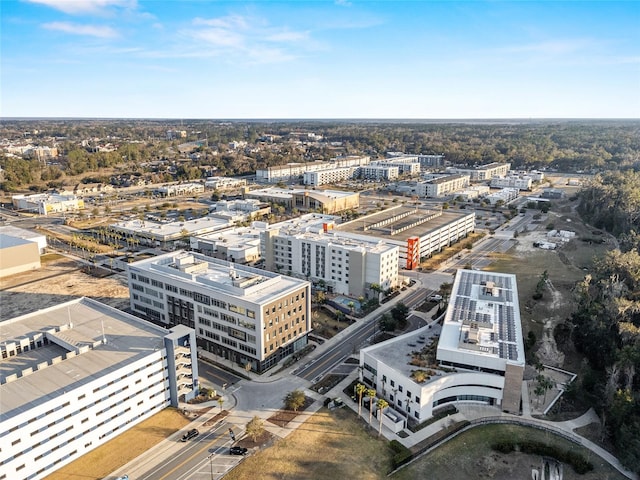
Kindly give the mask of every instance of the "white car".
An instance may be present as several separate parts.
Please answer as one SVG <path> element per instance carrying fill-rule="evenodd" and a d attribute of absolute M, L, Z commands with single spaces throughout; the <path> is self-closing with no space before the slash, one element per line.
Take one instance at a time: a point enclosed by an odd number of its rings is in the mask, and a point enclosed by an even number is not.
<path fill-rule="evenodd" d="M 433 301 L 440 301 L 444 298 L 442 296 L 437 294 L 433 294 L 428 297 L 428 300 Z"/>

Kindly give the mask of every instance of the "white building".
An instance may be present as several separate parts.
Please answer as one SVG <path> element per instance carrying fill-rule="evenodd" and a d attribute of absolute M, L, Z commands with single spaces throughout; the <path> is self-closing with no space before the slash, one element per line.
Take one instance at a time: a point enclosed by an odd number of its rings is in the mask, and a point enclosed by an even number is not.
<path fill-rule="evenodd" d="M 251 227 L 242 227 L 225 230 L 214 233 L 191 237 L 191 249 L 205 255 L 235 263 L 248 264 L 258 261 L 261 257 L 261 244 L 260 235 L 265 229 L 267 225 L 262 222 L 254 222 Z"/>
<path fill-rule="evenodd" d="M 360 359 L 363 382 L 376 390 L 378 396 L 386 399 L 394 410 L 415 423 L 420 423 L 434 415 L 434 410 L 447 405 L 465 403 L 478 403 L 495 406 L 509 413 L 519 413 L 525 358 L 515 275 L 467 270 L 458 270 L 442 328 L 437 325 L 421 329 L 361 350 Z M 432 351 L 437 344 L 435 356 Z"/>
<path fill-rule="evenodd" d="M 381 180 L 392 181 L 398 178 L 399 174 L 399 169 L 397 166 L 369 165 L 360 168 L 359 174 L 361 178 L 366 179 L 370 179 L 378 181 Z"/>
<path fill-rule="evenodd" d="M 30 211 L 45 215 L 56 213 L 74 212 L 85 209 L 84 200 L 74 195 L 65 195 L 42 193 L 31 195 L 16 195 L 12 197 L 12 202 L 15 209 Z"/>
<path fill-rule="evenodd" d="M 505 188 L 490 194 L 485 197 L 485 198 L 491 205 L 495 205 L 499 202 L 506 204 L 516 199 L 519 195 L 519 191 L 514 188 Z"/>
<path fill-rule="evenodd" d="M 399 174 L 407 174 L 413 176 L 415 176 L 419 174 L 421 170 L 421 165 L 417 159 L 402 157 L 398 157 L 400 158 L 395 158 L 373 162 L 369 165 L 380 166 L 385 166 L 398 167 Z"/>
<path fill-rule="evenodd" d="M 193 329 L 181 326 L 167 330 L 90 299 L 82 298 L 2 322 L 1 350 L 2 358 L 0 408 L 0 441 L 1 449 L 0 478 L 13 480 L 41 479 L 165 408 L 195 397 L 198 387 L 196 340 Z"/>
<path fill-rule="evenodd" d="M 199 183 L 185 183 L 183 184 L 177 184 L 157 187 L 156 192 L 163 196 L 167 197 L 171 197 L 193 195 L 199 194 L 204 192 L 205 188 L 203 184 Z"/>
<path fill-rule="evenodd" d="M 417 189 L 418 195 L 422 197 L 435 198 L 453 194 L 469 186 L 469 175 L 457 174 L 452 175 L 426 175 L 428 179 L 424 182 L 419 182 L 417 185 Z"/>
<path fill-rule="evenodd" d="M 199 254 L 178 251 L 131 263 L 128 270 L 131 310 L 156 322 L 168 325 L 183 324 L 195 329 L 200 347 L 244 367 L 248 365 L 255 371 L 261 373 L 272 367 L 284 358 L 304 348 L 307 344 L 307 335 L 311 328 L 310 284 L 306 281 L 216 259 Z"/>
<path fill-rule="evenodd" d="M 222 200 L 210 205 L 209 217 L 227 218 L 234 222 L 238 221 L 242 222 L 267 215 L 271 214 L 271 207 L 265 203 L 255 199 L 237 199 L 233 200 Z"/>
<path fill-rule="evenodd" d="M 449 167 L 445 170 L 450 173 L 469 174 L 471 182 L 491 180 L 495 176 L 506 176 L 510 169 L 511 163 L 499 163 L 495 162 L 488 164 L 479 166 L 475 168 L 471 168 Z"/>
<path fill-rule="evenodd" d="M 420 163 L 421 169 L 431 168 L 435 168 L 444 166 L 444 155 L 436 155 L 414 154 L 407 154 L 400 152 L 387 152 L 387 158 L 393 159 L 394 161 L 401 160 L 411 162 L 416 162 Z"/>
<path fill-rule="evenodd" d="M 447 210 L 400 205 L 335 226 L 334 234 L 343 237 L 355 239 L 380 241 L 399 246 L 400 268 L 413 269 L 419 266 L 420 261 L 464 238 L 475 230 L 475 213 L 463 213 Z"/>
<path fill-rule="evenodd" d="M 322 281 L 326 286 L 328 292 L 349 295 L 355 297 L 370 295 L 369 286 L 376 283 L 384 290 L 398 286 L 399 247 L 382 242 L 367 241 L 345 238 L 332 233 L 329 228 L 326 232 L 302 232 L 290 233 L 284 228 L 273 227 L 262 232 L 261 236 L 266 268 L 316 282 Z"/>
<path fill-rule="evenodd" d="M 352 179 L 356 177 L 360 167 L 348 166 L 350 167 L 340 167 L 331 169 L 316 171 L 305 172 L 303 176 L 303 183 L 306 185 L 315 186 L 319 186 L 327 184 L 337 183 L 346 180 Z"/>
<path fill-rule="evenodd" d="M 19 238 L 36 243 L 40 254 L 44 254 L 47 246 L 47 240 L 46 235 L 37 232 L 8 225 L 6 226 L 0 226 L 0 234 Z"/>
<path fill-rule="evenodd" d="M 205 182 L 205 187 L 211 189 L 223 190 L 228 189 L 240 188 L 247 185 L 247 181 L 244 179 L 225 177 L 208 177 Z"/>
<path fill-rule="evenodd" d="M 109 230 L 120 233 L 127 239 L 133 239 L 141 245 L 155 246 L 166 248 L 178 245 L 188 245 L 190 236 L 201 235 L 221 230 L 227 229 L 233 226 L 233 221 L 228 218 L 221 218 L 210 216 L 186 221 L 160 222 L 137 219 L 114 223 L 108 226 Z"/>
<path fill-rule="evenodd" d="M 477 198 L 481 197 L 490 193 L 490 187 L 487 185 L 483 185 L 480 184 L 471 186 L 463 190 L 456 192 L 456 197 L 460 197 L 464 200 L 468 201 Z"/>
<path fill-rule="evenodd" d="M 509 175 L 505 177 L 501 176 L 496 176 L 491 179 L 490 187 L 495 188 L 514 188 L 520 190 L 531 190 L 532 184 L 533 182 L 531 177 L 525 176 Z"/>

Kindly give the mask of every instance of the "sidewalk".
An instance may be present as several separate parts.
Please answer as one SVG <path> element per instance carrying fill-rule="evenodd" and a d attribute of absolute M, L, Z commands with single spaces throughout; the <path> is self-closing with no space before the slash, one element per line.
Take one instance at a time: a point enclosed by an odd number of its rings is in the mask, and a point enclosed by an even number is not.
<path fill-rule="evenodd" d="M 581 445 L 599 456 L 628 478 L 634 480 L 638 480 L 638 476 L 624 468 L 615 456 L 574 431 L 576 429 L 600 421 L 596 413 L 591 409 L 578 418 L 562 422 L 556 422 L 535 419 L 526 413 L 520 416 L 505 413 L 495 407 L 471 404 L 457 404 L 458 412 L 441 419 L 416 432 L 412 432 L 407 429 L 403 430 L 403 437 L 393 432 L 383 424 L 382 429 L 382 435 L 389 440 L 396 440 L 408 448 L 414 447 L 453 423 L 464 421 L 471 421 L 499 417 L 514 420 L 524 424 L 534 425 L 538 427 L 547 425 L 551 430 L 561 430 L 578 440 Z M 343 390 L 359 377 L 357 369 L 325 394 L 326 397 L 345 397 Z M 349 394 L 349 398 L 345 399 L 345 405 L 350 408 L 357 414 L 358 410 L 358 401 L 352 401 Z M 366 408 L 362 408 L 361 417 L 365 423 L 369 423 L 369 412 Z M 379 428 L 379 421 L 374 415 L 371 426 L 376 432 Z M 523 382 L 523 401 L 526 397 L 526 382 Z"/>

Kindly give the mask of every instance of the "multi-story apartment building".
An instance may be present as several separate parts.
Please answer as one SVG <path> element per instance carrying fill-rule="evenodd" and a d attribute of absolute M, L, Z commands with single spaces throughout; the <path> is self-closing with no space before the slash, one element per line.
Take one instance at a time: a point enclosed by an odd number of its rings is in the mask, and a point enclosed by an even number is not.
<path fill-rule="evenodd" d="M 359 173 L 360 177 L 364 179 L 370 179 L 378 181 L 383 180 L 391 181 L 397 179 L 399 175 L 399 170 L 398 166 L 371 165 L 360 167 Z"/>
<path fill-rule="evenodd" d="M 2 368 L 0 375 L 0 478 L 9 480 L 42 479 L 61 467 L 110 440 L 119 434 L 163 409 L 194 398 L 198 389 L 196 338 L 193 330 L 181 325 L 165 329 L 93 300 L 82 298 L 2 322 L 2 341 L 0 345 Z"/>
<path fill-rule="evenodd" d="M 421 170 L 421 166 L 419 162 L 410 158 L 402 157 L 373 162 L 369 165 L 376 166 L 383 166 L 398 167 L 399 174 L 407 174 L 413 176 L 418 175 Z"/>
<path fill-rule="evenodd" d="M 444 155 L 436 155 L 414 154 L 407 154 L 400 152 L 387 152 L 387 158 L 395 160 L 400 160 L 412 162 L 418 162 L 422 169 L 431 168 L 436 168 L 444 166 Z"/>
<path fill-rule="evenodd" d="M 213 353 L 259 373 L 266 371 L 283 358 L 300 350 L 307 345 L 307 335 L 311 328 L 310 317 L 310 285 L 307 281 L 211 258 L 201 254 L 176 251 L 130 264 L 128 271 L 131 307 L 133 311 L 155 322 L 167 325 L 183 324 L 195 329 L 199 345 Z"/>
<path fill-rule="evenodd" d="M 525 176 L 509 175 L 505 177 L 497 176 L 492 178 L 490 185 L 493 188 L 514 188 L 520 190 L 531 190 L 532 182 L 532 178 Z"/>
<path fill-rule="evenodd" d="M 470 168 L 448 167 L 446 171 L 450 173 L 469 174 L 471 182 L 480 181 L 485 181 L 490 180 L 495 176 L 506 176 L 510 169 L 511 163 L 499 163 L 495 162 L 488 164 L 479 166 L 475 168 Z"/>
<path fill-rule="evenodd" d="M 397 246 L 381 242 L 367 241 L 344 238 L 330 233 L 304 232 L 289 233 L 286 229 L 270 228 L 261 233 L 261 242 L 264 246 L 265 267 L 270 270 L 280 271 L 297 277 L 309 279 L 314 282 L 322 281 L 330 293 L 344 294 L 355 297 L 370 296 L 369 286 L 377 283 L 384 291 L 398 285 L 398 272 L 399 250 Z"/>
<path fill-rule="evenodd" d="M 303 178 L 303 183 L 306 185 L 315 186 L 319 186 L 327 184 L 337 183 L 346 180 L 353 179 L 357 174 L 359 167 L 349 166 L 351 167 L 343 167 L 311 172 L 305 172 Z"/>
<path fill-rule="evenodd" d="M 419 423 L 431 417 L 438 408 L 451 404 L 477 403 L 495 406 L 506 412 L 519 414 L 525 360 L 516 281 L 516 275 L 458 269 L 441 331 L 438 336 L 439 325 L 435 325 L 436 333 L 432 334 L 433 328 L 427 327 L 361 350 L 360 359 L 363 382 L 377 390 L 379 396 L 387 399 L 395 414 Z M 429 355 L 436 343 L 435 363 L 421 365 L 421 359 Z M 383 417 L 383 423 L 393 428 L 397 423 Z"/>
<path fill-rule="evenodd" d="M 430 197 L 430 198 L 446 196 L 457 192 L 469 186 L 469 175 L 457 174 L 452 175 L 426 175 L 427 181 L 417 183 L 417 189 L 418 195 L 422 197 Z"/>

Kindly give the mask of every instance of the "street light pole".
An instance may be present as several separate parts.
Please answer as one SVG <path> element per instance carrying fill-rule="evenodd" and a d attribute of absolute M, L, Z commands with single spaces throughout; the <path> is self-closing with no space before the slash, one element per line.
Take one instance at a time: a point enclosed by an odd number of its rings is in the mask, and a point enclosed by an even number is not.
<path fill-rule="evenodd" d="M 210 479 L 213 480 L 213 474 L 212 459 L 214 455 L 213 453 L 209 455 L 208 458 L 210 461 Z"/>

